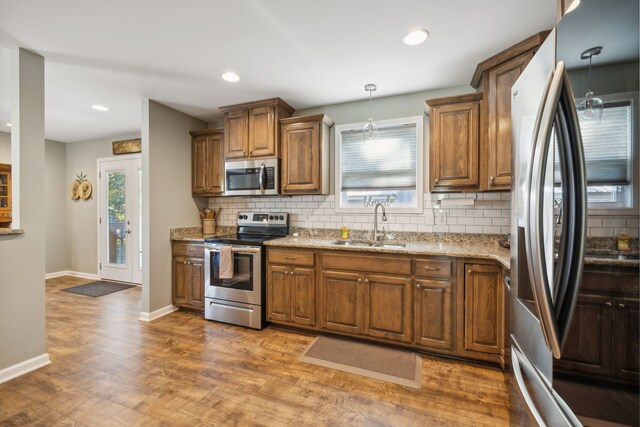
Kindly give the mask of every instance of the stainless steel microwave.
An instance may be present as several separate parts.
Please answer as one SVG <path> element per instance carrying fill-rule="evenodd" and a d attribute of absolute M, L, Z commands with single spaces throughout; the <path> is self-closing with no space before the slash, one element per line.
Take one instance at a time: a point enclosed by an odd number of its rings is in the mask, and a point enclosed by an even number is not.
<path fill-rule="evenodd" d="M 235 196 L 278 195 L 280 191 L 279 180 L 279 159 L 262 159 L 260 160 L 236 161 L 225 162 L 225 195 Z"/>

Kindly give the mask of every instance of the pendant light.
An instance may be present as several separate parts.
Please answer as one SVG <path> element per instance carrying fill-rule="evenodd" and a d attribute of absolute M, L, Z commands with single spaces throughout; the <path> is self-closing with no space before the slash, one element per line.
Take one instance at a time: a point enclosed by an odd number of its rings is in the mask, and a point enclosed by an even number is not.
<path fill-rule="evenodd" d="M 369 92 L 370 103 L 369 104 L 370 108 L 370 112 L 368 122 L 364 125 L 362 133 L 363 133 L 363 141 L 365 145 L 368 142 L 375 141 L 377 138 L 378 130 L 378 126 L 373 122 L 372 111 L 372 92 L 377 90 L 377 86 L 374 84 L 366 84 L 364 90 Z"/>
<path fill-rule="evenodd" d="M 577 110 L 581 111 L 581 115 L 584 120 L 600 122 L 602 115 L 604 103 L 602 99 L 594 97 L 594 93 L 591 89 L 591 77 L 592 57 L 600 54 L 602 50 L 602 47 L 594 47 L 583 51 L 580 58 L 584 60 L 589 59 L 588 80 L 588 90 L 583 101 L 579 105 Z"/>

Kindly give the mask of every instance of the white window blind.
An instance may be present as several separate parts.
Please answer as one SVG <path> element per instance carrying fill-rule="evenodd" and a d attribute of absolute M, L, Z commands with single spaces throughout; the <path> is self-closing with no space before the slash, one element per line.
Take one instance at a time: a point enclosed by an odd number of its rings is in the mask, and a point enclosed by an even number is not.
<path fill-rule="evenodd" d="M 631 183 L 632 175 L 632 119 L 631 101 L 605 102 L 601 123 L 583 120 L 579 111 L 580 125 L 583 141 L 588 185 L 626 185 Z"/>
<path fill-rule="evenodd" d="M 416 123 L 405 124 L 405 125 L 380 128 L 376 140 L 364 144 L 361 130 L 346 130 L 341 132 L 341 190 L 393 190 L 416 189 L 416 155 Z"/>

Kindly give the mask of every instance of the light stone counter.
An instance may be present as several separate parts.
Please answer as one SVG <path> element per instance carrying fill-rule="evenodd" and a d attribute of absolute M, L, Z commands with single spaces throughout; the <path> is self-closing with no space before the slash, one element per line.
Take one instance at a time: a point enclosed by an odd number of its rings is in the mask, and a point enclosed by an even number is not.
<path fill-rule="evenodd" d="M 334 250 L 370 253 L 445 256 L 464 258 L 489 259 L 496 261 L 508 270 L 510 263 L 510 250 L 498 248 L 497 242 L 493 245 L 485 245 L 469 243 L 433 242 L 408 242 L 405 247 L 376 247 L 346 246 L 331 244 L 337 239 L 306 237 L 288 237 L 264 242 L 268 247 L 293 247 L 315 249 Z"/>

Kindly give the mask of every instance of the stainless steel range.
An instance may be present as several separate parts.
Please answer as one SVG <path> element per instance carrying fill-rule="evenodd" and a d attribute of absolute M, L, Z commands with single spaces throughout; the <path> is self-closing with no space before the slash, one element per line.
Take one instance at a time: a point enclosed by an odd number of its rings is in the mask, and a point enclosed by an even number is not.
<path fill-rule="evenodd" d="M 205 239 L 205 318 L 249 327 L 262 330 L 265 324 L 265 278 L 266 250 L 263 243 L 268 240 L 286 236 L 288 232 L 288 213 L 240 212 L 236 221 L 238 228 L 236 235 L 214 237 Z"/>

